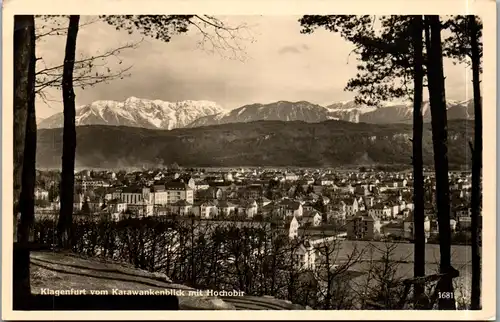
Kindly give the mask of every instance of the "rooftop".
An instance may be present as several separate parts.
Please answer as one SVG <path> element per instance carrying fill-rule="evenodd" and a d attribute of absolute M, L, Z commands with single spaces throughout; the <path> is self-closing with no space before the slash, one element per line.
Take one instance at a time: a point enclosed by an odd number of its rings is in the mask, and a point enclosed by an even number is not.
<path fill-rule="evenodd" d="M 192 190 L 186 183 L 182 182 L 177 182 L 173 181 L 165 184 L 165 189 L 168 190 Z"/>

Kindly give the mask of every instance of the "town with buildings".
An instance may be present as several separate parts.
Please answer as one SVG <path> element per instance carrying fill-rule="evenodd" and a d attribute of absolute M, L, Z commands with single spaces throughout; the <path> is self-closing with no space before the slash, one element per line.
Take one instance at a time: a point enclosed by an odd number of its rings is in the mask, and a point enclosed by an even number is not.
<path fill-rule="evenodd" d="M 177 167 L 130 172 L 94 171 L 86 170 L 75 173 L 74 219 L 107 218 L 114 221 L 130 218 L 157 216 L 168 216 L 180 219 L 187 218 L 198 220 L 275 223 L 292 239 L 303 239 L 312 242 L 327 238 L 339 238 L 351 240 L 413 242 L 412 172 L 379 172 L 364 168 L 357 171 L 339 171 L 324 169 L 262 169 L 258 168 L 208 169 L 183 169 Z M 452 218 L 449 223 L 453 233 L 468 232 L 471 222 L 471 213 L 468 200 L 471 186 L 469 173 L 455 172 L 450 174 L 451 202 Z M 57 188 L 59 173 L 39 171 L 36 192 L 36 216 L 57 215 L 60 204 Z M 433 177 L 430 173 L 425 175 L 425 230 L 429 243 L 436 238 L 438 231 L 435 204 L 435 186 Z"/>

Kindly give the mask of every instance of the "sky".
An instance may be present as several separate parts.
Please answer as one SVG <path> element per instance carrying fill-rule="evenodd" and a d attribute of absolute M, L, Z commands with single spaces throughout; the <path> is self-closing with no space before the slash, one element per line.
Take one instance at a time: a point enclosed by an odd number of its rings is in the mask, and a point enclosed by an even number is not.
<path fill-rule="evenodd" d="M 157 99 L 171 102 L 185 100 L 212 100 L 228 110 L 254 103 L 269 103 L 282 100 L 293 101 L 308 101 L 316 104 L 325 105 L 353 99 L 356 93 L 343 91 L 349 79 L 356 75 L 356 56 L 351 53 L 353 46 L 338 35 L 321 29 L 309 35 L 301 34 L 297 16 L 227 16 L 218 18 L 229 26 L 247 26 L 236 33 L 237 39 L 228 41 L 231 47 L 239 47 L 235 54 L 228 48 L 219 52 L 213 52 L 210 42 L 203 42 L 203 37 L 194 28 L 185 34 L 174 35 L 168 43 L 153 39 L 137 33 L 130 34 L 125 31 L 117 31 L 114 27 L 100 21 L 80 27 L 77 41 L 77 58 L 94 56 L 129 43 L 141 43 L 135 48 L 124 49 L 118 56 L 122 63 L 118 65 L 118 59 L 111 57 L 105 61 L 112 72 L 130 66 L 129 76 L 89 88 L 75 90 L 77 107 L 98 100 L 111 100 L 122 101 L 131 96 L 148 99 Z M 447 99 L 464 100 L 472 97 L 470 70 L 462 65 L 455 65 L 445 59 L 446 91 Z M 65 36 L 46 36 L 37 41 L 37 56 L 44 59 L 37 64 L 38 69 L 62 64 L 64 56 Z M 37 98 L 37 118 L 41 119 L 62 111 L 62 95 L 59 89 L 50 88 L 44 91 L 45 99 Z M 37 28 L 41 28 L 47 23 L 37 19 Z M 96 18 L 82 17 L 81 24 Z M 68 20 L 62 20 L 63 27 Z"/>

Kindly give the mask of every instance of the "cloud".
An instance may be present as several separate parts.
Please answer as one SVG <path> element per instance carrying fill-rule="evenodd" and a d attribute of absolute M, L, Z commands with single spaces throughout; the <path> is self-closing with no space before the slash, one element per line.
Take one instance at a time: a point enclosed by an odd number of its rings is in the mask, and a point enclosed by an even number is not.
<path fill-rule="evenodd" d="M 303 44 L 301 45 L 296 46 L 290 45 L 281 47 L 278 51 L 278 54 L 282 55 L 291 53 L 292 54 L 299 54 L 305 51 L 307 51 L 309 50 L 309 46 L 305 44 Z"/>

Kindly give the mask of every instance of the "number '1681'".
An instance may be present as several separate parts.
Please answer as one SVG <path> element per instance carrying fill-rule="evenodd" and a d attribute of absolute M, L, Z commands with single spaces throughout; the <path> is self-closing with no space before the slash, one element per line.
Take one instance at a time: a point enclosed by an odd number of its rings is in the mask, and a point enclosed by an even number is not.
<path fill-rule="evenodd" d="M 438 292 L 438 297 L 441 299 L 452 299 L 454 298 L 454 294 L 451 292 Z"/>

